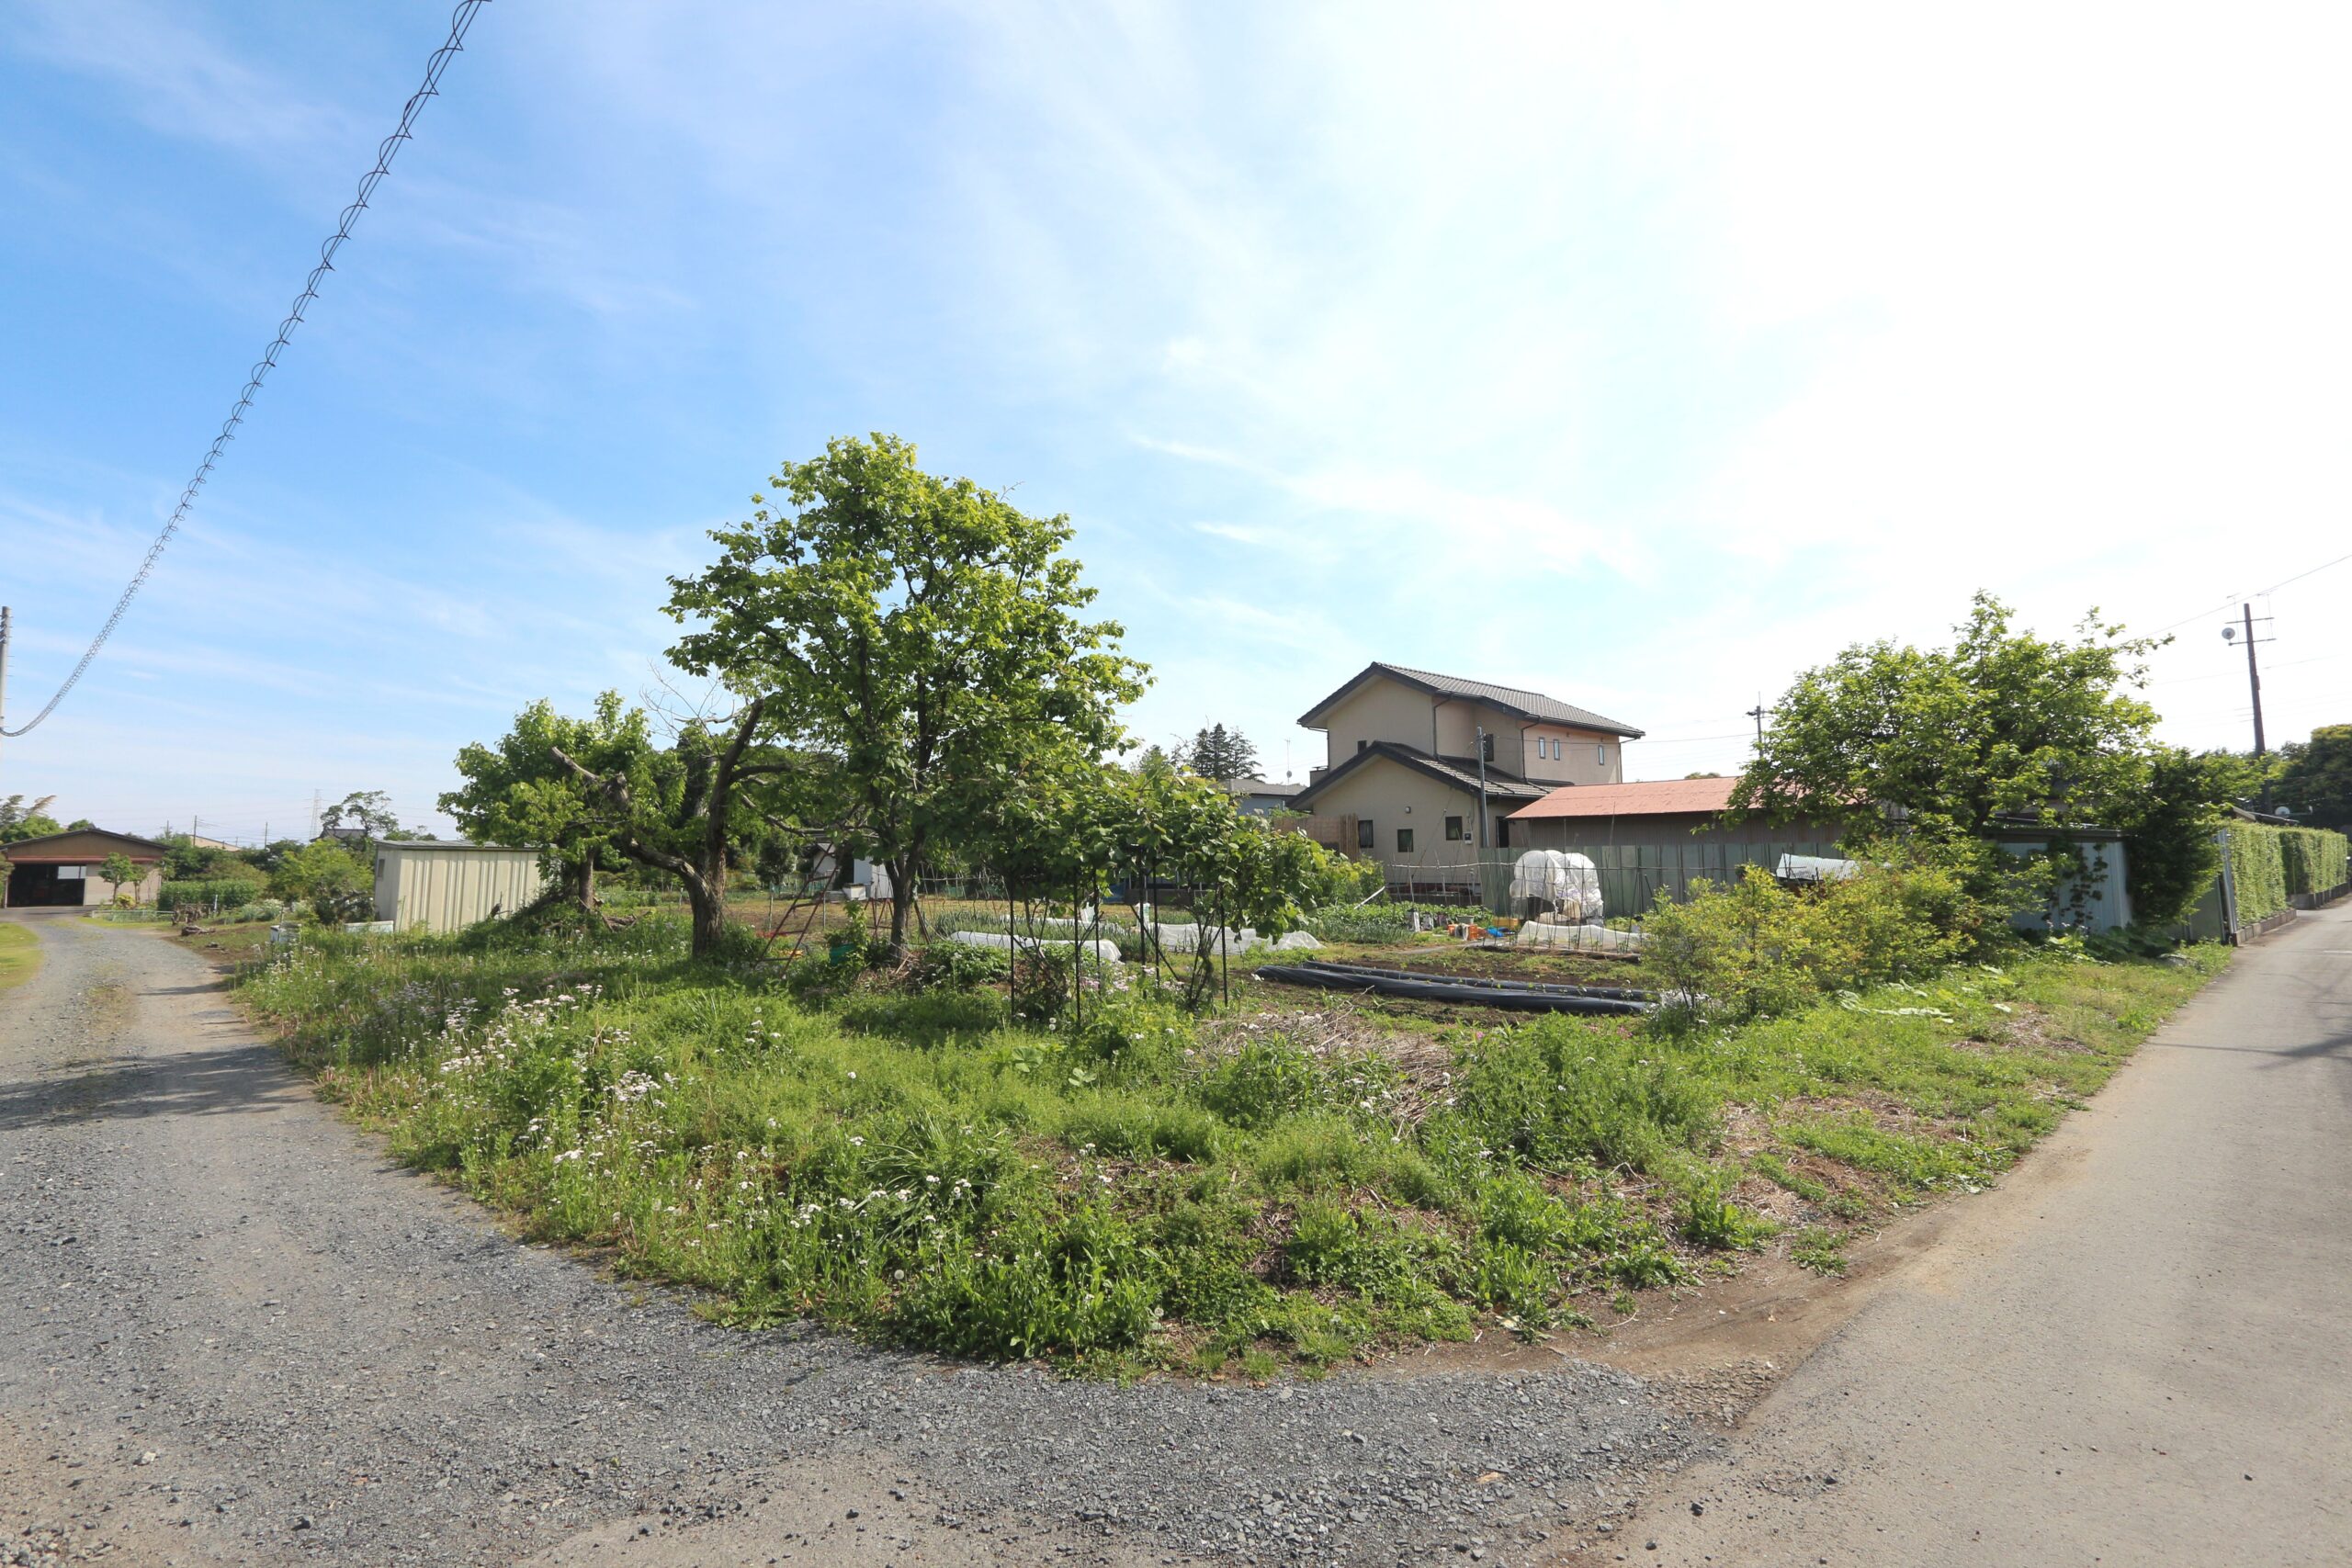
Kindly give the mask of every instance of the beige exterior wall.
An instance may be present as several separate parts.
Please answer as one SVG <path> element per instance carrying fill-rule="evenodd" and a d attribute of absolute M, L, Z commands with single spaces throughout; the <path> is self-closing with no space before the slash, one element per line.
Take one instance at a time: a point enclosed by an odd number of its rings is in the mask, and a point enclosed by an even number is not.
<path fill-rule="evenodd" d="M 1624 782 L 1622 737 L 1555 725 L 1529 725 L 1521 741 L 1524 776 L 1541 782 L 1582 784 L 1614 784 Z M 1562 754 L 1557 759 L 1549 754 L 1555 741 Z"/>
<path fill-rule="evenodd" d="M 1374 678 L 1335 705 L 1325 716 L 1328 766 L 1337 767 L 1371 741 L 1388 740 L 1429 750 L 1432 742 L 1432 699 L 1426 694 L 1387 679 Z"/>
<path fill-rule="evenodd" d="M 481 846 L 379 846 L 376 866 L 375 913 L 379 920 L 391 920 L 398 929 L 447 933 L 497 915 L 512 916 L 538 897 L 547 884 L 537 852 L 526 849 L 492 849 Z"/>
<path fill-rule="evenodd" d="M 1377 676 L 1338 703 L 1326 714 L 1327 766 L 1336 768 L 1370 742 L 1384 740 L 1402 743 L 1441 757 L 1476 758 L 1480 728 L 1495 738 L 1496 765 L 1516 775 L 1549 784 L 1614 784 L 1625 780 L 1621 737 L 1558 725 L 1531 724 L 1498 709 L 1468 700 L 1438 698 L 1395 681 Z M 1561 741 L 1562 757 L 1551 758 L 1549 742 Z"/>
<path fill-rule="evenodd" d="M 126 883 L 118 890 L 100 874 L 99 863 L 91 863 L 85 868 L 85 876 L 83 882 L 83 903 L 85 908 L 108 905 L 117 891 L 135 895 L 136 900 L 141 906 L 153 906 L 160 897 L 164 871 L 160 864 L 150 865 L 145 876 L 136 883 Z"/>
<path fill-rule="evenodd" d="M 1317 817 L 1351 817 L 1372 822 L 1374 831 L 1374 848 L 1362 853 L 1386 865 L 1438 866 L 1460 863 L 1476 856 L 1477 804 L 1475 793 L 1461 791 L 1384 757 L 1368 762 L 1317 797 Z M 1462 817 L 1465 839 L 1451 841 L 1445 839 L 1445 818 L 1450 815 Z M 1396 850 L 1397 829 L 1409 828 L 1414 835 L 1414 848 L 1408 854 Z M 1491 814 L 1498 817 L 1517 804 L 1490 803 Z"/>

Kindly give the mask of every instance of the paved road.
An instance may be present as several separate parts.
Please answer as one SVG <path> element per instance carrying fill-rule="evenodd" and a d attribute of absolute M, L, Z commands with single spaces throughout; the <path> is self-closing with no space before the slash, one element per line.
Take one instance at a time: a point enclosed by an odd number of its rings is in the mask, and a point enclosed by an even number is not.
<path fill-rule="evenodd" d="M 42 917 L 42 971 L 0 1000 L 0 1566 L 107 1558 L 132 1562 L 764 1564 L 1232 1561 L 1419 1564 L 1458 1544 L 1487 1568 L 1525 1568 L 1579 1526 L 1621 1517 L 1644 1471 L 1706 1445 L 1631 1378 L 1601 1368 L 1333 1379 L 1262 1390 L 1071 1383 L 1032 1371 L 959 1368 L 813 1334 L 735 1332 L 499 1232 L 478 1207 L 390 1166 L 376 1140 L 340 1121 L 250 1036 L 208 966 L 160 937 Z"/>
<path fill-rule="evenodd" d="M 2232 971 L 2176 1016 L 2100 1096 L 1996 1193 L 1972 1202 L 1951 1229 L 1758 1406 L 1727 1454 L 1683 1473 L 1632 1535 L 1630 1559 L 1662 1564 L 1812 1565 L 2352 1564 L 2352 906 L 2337 906 L 2241 954 Z"/>

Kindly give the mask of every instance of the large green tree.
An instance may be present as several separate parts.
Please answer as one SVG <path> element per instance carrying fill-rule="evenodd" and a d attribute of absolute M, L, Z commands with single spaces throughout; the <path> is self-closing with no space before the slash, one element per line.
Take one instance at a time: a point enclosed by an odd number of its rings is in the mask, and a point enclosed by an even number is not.
<path fill-rule="evenodd" d="M 391 808 L 389 795 L 383 791 L 353 791 L 340 801 L 325 807 L 321 814 L 322 828 L 357 828 L 370 840 L 396 837 L 400 832 L 400 822 Z"/>
<path fill-rule="evenodd" d="M 687 896 L 692 921 L 692 952 L 697 956 L 716 956 L 727 937 L 728 876 L 747 849 L 780 833 L 824 837 L 826 829 L 801 826 L 820 815 L 808 803 L 827 799 L 833 774 L 825 759 L 772 743 L 771 699 L 755 696 L 721 719 L 686 721 L 671 747 L 656 749 L 641 716 L 620 715 L 620 722 L 595 730 L 582 755 L 560 740 L 550 742 L 550 753 L 573 778 L 581 814 L 568 831 L 608 845 L 631 860 L 676 877 Z"/>
<path fill-rule="evenodd" d="M 1973 839 L 2003 818 L 2028 817 L 2052 826 L 2100 822 L 2144 779 L 2154 709 L 2132 693 L 2144 682 L 2143 657 L 2155 644 L 2090 618 L 2073 640 L 2046 638 L 2013 628 L 2010 608 L 1980 592 L 1950 647 L 1921 649 L 1888 640 L 1850 647 L 1829 663 L 1804 672 L 1774 706 L 1770 725 L 1732 794 L 1732 810 L 1746 818 L 1829 820 L 1849 832 L 1876 832 L 1892 809 L 1917 834 L 1933 840 Z"/>
<path fill-rule="evenodd" d="M 279 857 L 271 874 L 271 887 L 280 897 L 308 901 L 316 918 L 323 923 L 365 918 L 373 886 L 373 868 L 337 841 L 321 840 L 292 850 Z"/>
<path fill-rule="evenodd" d="M 1195 775 L 1228 785 L 1255 775 L 1260 764 L 1254 747 L 1238 728 L 1229 730 L 1220 722 L 1198 730 L 1191 742 L 1186 763 Z"/>
<path fill-rule="evenodd" d="M 47 815 L 47 809 L 54 801 L 55 795 L 41 796 L 28 802 L 21 794 L 0 798 L 0 844 L 57 833 L 62 829 L 54 817 Z"/>
<path fill-rule="evenodd" d="M 2281 749 L 2284 760 L 2270 785 L 2272 798 L 2314 826 L 2352 829 L 2352 723 L 2317 727 L 2306 742 L 2291 742 Z"/>
<path fill-rule="evenodd" d="M 887 865 L 892 883 L 891 945 L 902 950 L 920 880 L 939 848 L 977 833 L 1012 784 L 1045 753 L 1099 756 L 1119 742 L 1114 709 L 1141 692 L 1143 668 L 1117 650 L 1120 626 L 1081 617 L 1094 595 L 1064 549 L 1072 535 L 1067 517 L 1033 517 L 970 480 L 925 474 L 911 443 L 882 434 L 833 440 L 820 457 L 784 467 L 746 522 L 715 531 L 720 558 L 701 574 L 673 580 L 669 612 L 690 628 L 671 651 L 673 661 L 695 674 L 715 677 L 758 712 L 779 743 L 828 760 L 831 802 L 816 809 L 844 828 L 849 845 Z"/>
<path fill-rule="evenodd" d="M 439 808 L 457 822 L 461 832 L 475 841 L 539 847 L 548 874 L 584 909 L 594 909 L 595 872 L 622 864 L 615 840 L 622 827 L 602 798 L 592 796 L 576 770 L 562 759 L 568 755 L 598 775 L 630 767 L 654 752 L 648 718 L 642 710 L 626 707 L 618 692 L 606 692 L 598 698 L 592 716 L 578 719 L 560 715 L 547 700 L 536 701 L 518 715 L 505 736 L 493 745 L 468 744 L 455 761 L 464 784 L 439 797 Z"/>
<path fill-rule="evenodd" d="M 2181 748 L 2155 747 L 2147 754 L 2145 772 L 2136 786 L 2110 804 L 2106 823 L 2123 832 L 2130 895 L 2135 921 L 2154 926 L 2170 926 L 2182 920 L 2218 875 L 2222 855 L 2215 833 L 2229 814 L 2229 803 L 2250 787 L 2255 773 L 2245 760 L 2226 752 L 2192 753 Z"/>

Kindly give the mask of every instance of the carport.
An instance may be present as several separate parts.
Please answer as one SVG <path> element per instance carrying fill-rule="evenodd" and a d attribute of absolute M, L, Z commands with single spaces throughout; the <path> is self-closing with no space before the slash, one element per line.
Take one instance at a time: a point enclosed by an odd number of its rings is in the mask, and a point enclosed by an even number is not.
<path fill-rule="evenodd" d="M 141 878 L 121 887 L 143 904 L 159 897 L 166 847 L 152 840 L 101 829 L 85 829 L 25 840 L 0 847 L 0 854 L 8 863 L 4 908 L 89 906 L 107 903 L 117 891 L 98 871 L 107 858 L 119 852 L 141 867 Z"/>

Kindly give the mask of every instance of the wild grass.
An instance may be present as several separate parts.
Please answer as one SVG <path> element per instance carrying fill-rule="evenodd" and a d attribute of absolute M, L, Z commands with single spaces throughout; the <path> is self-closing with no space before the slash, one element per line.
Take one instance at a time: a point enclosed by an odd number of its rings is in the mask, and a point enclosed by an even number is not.
<path fill-rule="evenodd" d="M 21 923 L 0 923 L 0 992 L 29 980 L 39 968 L 41 956 L 35 933 L 30 928 Z"/>
<path fill-rule="evenodd" d="M 1627 1021 L 1556 1017 L 1462 1029 L 1408 1053 L 1319 1032 L 1308 1014 L 1201 1027 L 1168 1004 L 1111 987 L 1088 996 L 1083 1027 L 1015 1023 L 999 989 L 942 970 L 918 989 L 808 965 L 790 971 L 690 963 L 679 924 L 651 916 L 619 932 L 496 930 L 450 939 L 313 936 L 246 975 L 243 993 L 354 1112 L 389 1134 L 397 1155 L 516 1213 L 537 1235 L 605 1247 L 621 1270 L 702 1287 L 707 1312 L 745 1324 L 803 1317 L 946 1353 L 1125 1370 L 1152 1363 L 1257 1375 L 1283 1361 L 1310 1370 L 1389 1344 L 1466 1337 L 1482 1322 L 1529 1333 L 1577 1322 L 1623 1291 L 1679 1286 L 1708 1261 L 1772 1244 L 1782 1226 L 1756 1207 L 1762 1191 L 1796 1200 L 1808 1266 L 1827 1266 L 1836 1223 L 1943 1187 L 1989 1180 L 2217 965 L 2094 964 L 2065 953 L 1880 991 L 1763 1024 L 1667 1034 Z M 1844 1172 L 1836 1187 L 1796 1170 L 1827 1161 Z"/>

